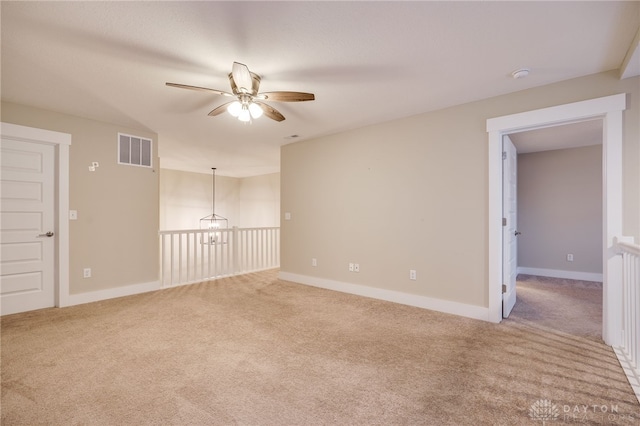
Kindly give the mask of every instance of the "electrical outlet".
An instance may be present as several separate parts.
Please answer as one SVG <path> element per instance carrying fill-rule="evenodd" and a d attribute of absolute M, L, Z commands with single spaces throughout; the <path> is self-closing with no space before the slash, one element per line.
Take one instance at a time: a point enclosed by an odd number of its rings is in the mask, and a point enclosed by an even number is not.
<path fill-rule="evenodd" d="M 574 255 L 572 254 L 567 254 L 567 261 L 572 262 L 574 261 Z"/>
<path fill-rule="evenodd" d="M 417 274 L 416 270 L 410 270 L 409 272 L 409 276 L 410 280 L 416 280 L 417 278 Z"/>
<path fill-rule="evenodd" d="M 360 272 L 360 268 L 359 264 L 355 263 L 357 264 L 354 264 L 354 272 Z"/>
<path fill-rule="evenodd" d="M 354 265 L 353 263 L 349 263 L 348 268 L 350 272 L 354 272 Z"/>
<path fill-rule="evenodd" d="M 311 264 L 313 267 L 317 267 L 317 260 L 316 258 L 312 258 L 311 263 Z"/>
<path fill-rule="evenodd" d="M 83 273 L 83 278 L 90 278 L 92 276 L 92 272 L 91 268 L 84 268 Z"/>

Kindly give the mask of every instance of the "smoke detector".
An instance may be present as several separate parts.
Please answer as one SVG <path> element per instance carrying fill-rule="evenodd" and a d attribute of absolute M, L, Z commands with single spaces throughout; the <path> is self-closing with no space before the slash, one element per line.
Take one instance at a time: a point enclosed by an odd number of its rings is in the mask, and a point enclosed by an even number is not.
<path fill-rule="evenodd" d="M 517 79 L 524 78 L 528 76 L 530 72 L 530 69 L 526 68 L 522 68 L 512 72 L 511 75 L 514 78 L 512 79 Z"/>

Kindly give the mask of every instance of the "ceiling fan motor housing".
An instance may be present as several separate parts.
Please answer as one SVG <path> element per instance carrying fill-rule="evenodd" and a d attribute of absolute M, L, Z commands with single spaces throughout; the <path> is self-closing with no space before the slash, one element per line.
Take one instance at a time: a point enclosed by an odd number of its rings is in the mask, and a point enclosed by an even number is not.
<path fill-rule="evenodd" d="M 251 91 L 249 94 L 252 96 L 256 96 L 258 93 L 261 80 L 261 77 L 254 73 L 250 72 L 252 83 Z M 233 74 L 229 73 L 228 75 L 233 94 L 237 95 L 241 95 L 242 93 L 238 88 L 233 78 Z"/>

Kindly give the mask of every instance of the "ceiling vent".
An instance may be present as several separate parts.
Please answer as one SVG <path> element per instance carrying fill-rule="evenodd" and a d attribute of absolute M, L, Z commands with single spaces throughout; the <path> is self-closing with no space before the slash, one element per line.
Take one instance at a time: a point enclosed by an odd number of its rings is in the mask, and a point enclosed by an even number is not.
<path fill-rule="evenodd" d="M 146 167 L 152 167 L 152 140 L 147 138 L 119 133 L 118 136 L 118 164 L 132 165 Z"/>

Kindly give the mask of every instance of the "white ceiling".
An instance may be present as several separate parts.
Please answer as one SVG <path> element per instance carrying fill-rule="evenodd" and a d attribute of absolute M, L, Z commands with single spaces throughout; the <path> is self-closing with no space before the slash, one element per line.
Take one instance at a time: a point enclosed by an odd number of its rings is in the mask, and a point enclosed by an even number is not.
<path fill-rule="evenodd" d="M 290 143 L 567 79 L 620 68 L 640 26 L 640 2 L 474 2 L 1 2 L 1 85 L 4 100 L 158 132 L 161 167 L 206 173 L 216 166 L 220 175 L 243 177 L 279 171 L 279 146 Z M 293 90 L 316 93 L 316 101 L 300 103 L 272 103 L 287 119 L 279 123 L 264 117 L 247 126 L 229 116 L 208 117 L 207 112 L 226 101 L 222 96 L 164 86 L 168 81 L 229 91 L 228 74 L 234 61 L 245 63 L 254 72 L 262 76 L 261 91 Z M 521 67 L 531 67 L 530 77 L 512 80 L 510 72 Z"/>
<path fill-rule="evenodd" d="M 510 137 L 519 154 L 560 149 L 576 148 L 586 146 L 602 144 L 603 136 L 603 120 L 599 119 L 567 124 L 510 134 Z"/>

